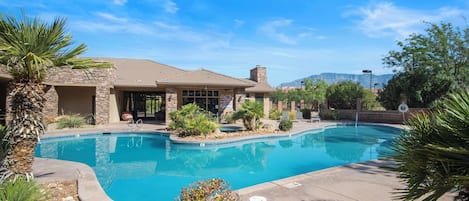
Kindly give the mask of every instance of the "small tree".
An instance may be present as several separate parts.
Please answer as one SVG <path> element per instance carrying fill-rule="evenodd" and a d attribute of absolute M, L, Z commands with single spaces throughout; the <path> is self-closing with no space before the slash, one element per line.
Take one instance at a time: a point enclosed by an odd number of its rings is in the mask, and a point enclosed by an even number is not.
<path fill-rule="evenodd" d="M 396 109 L 401 102 L 401 96 L 405 95 L 407 103 L 410 107 L 428 107 L 432 102 L 445 96 L 449 92 L 469 88 L 469 26 L 462 30 L 457 27 L 453 27 L 451 23 L 442 23 L 440 24 L 430 24 L 423 34 L 413 34 L 403 41 L 396 42 L 401 49 L 398 51 L 390 51 L 387 56 L 383 58 L 383 62 L 387 67 L 394 68 L 398 73 L 390 80 L 379 95 L 379 100 L 386 109 Z"/>
<path fill-rule="evenodd" d="M 357 98 L 364 98 L 365 90 L 359 83 L 355 83 L 351 81 L 345 82 L 339 82 L 328 87 L 326 93 L 326 97 L 329 103 L 329 106 L 338 109 L 356 109 L 356 102 Z"/>
<path fill-rule="evenodd" d="M 251 101 L 247 100 L 246 102 L 242 104 L 240 108 L 233 114 L 233 119 L 242 119 L 244 126 L 247 130 L 256 130 L 260 128 L 261 124 L 260 120 L 264 115 L 262 102 Z"/>
<path fill-rule="evenodd" d="M 398 137 L 394 146 L 397 155 L 390 158 L 396 162 L 397 166 L 390 169 L 397 172 L 399 177 L 407 184 L 407 188 L 397 192 L 401 194 L 399 198 L 407 200 L 413 200 L 425 197 L 424 200 L 436 200 L 447 192 L 454 191 L 459 191 L 459 195 L 456 200 L 469 200 L 469 117 L 469 90 L 454 94 L 450 94 L 448 99 L 443 100 L 440 108 L 427 114 L 419 114 L 415 116 L 407 123 L 411 129 L 407 132 L 402 134 Z"/>

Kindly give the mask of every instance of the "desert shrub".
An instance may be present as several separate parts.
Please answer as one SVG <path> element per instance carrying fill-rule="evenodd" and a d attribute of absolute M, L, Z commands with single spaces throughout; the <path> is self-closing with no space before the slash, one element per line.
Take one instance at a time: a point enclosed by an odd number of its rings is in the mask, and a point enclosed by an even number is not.
<path fill-rule="evenodd" d="M 231 124 L 235 123 L 235 120 L 233 118 L 233 113 L 229 112 L 231 113 L 226 113 L 224 117 L 224 118 L 226 122 L 226 123 Z"/>
<path fill-rule="evenodd" d="M 282 131 L 286 131 L 291 130 L 293 126 L 293 122 L 289 120 L 281 120 L 279 124 L 279 129 Z"/>
<path fill-rule="evenodd" d="M 273 120 L 279 120 L 281 116 L 281 111 L 280 111 L 277 109 L 274 109 L 270 110 L 269 114 L 269 118 Z"/>
<path fill-rule="evenodd" d="M 326 120 L 339 120 L 340 118 L 340 116 L 338 112 L 334 110 L 321 110 L 320 115 L 321 119 Z"/>
<path fill-rule="evenodd" d="M 396 165 L 391 168 L 406 185 L 407 187 L 396 192 L 402 200 L 437 200 L 446 193 L 453 192 L 458 192 L 458 196 L 453 200 L 469 200 L 469 147 L 467 142 L 469 131 L 469 90 L 450 94 L 439 106 L 428 113 L 422 113 L 414 115 L 407 123 L 410 128 L 408 132 L 404 132 L 397 138 L 393 148 L 396 152 L 396 156 L 390 156 Z"/>
<path fill-rule="evenodd" d="M 292 111 L 288 113 L 290 114 L 288 116 L 290 121 L 292 121 L 296 119 L 296 113 Z"/>
<path fill-rule="evenodd" d="M 170 113 L 171 122 L 169 125 L 170 128 L 179 132 L 179 136 L 183 137 L 187 136 L 204 134 L 204 135 L 212 133 L 220 126 L 216 123 L 216 119 L 210 117 L 210 115 L 205 113 L 204 111 L 195 104 L 191 103 L 183 106 L 181 110 L 175 111 Z"/>
<path fill-rule="evenodd" d="M 45 191 L 41 190 L 40 186 L 37 182 L 33 181 L 26 181 L 26 179 L 20 177 L 14 181 L 10 180 L 5 182 L 0 185 L 0 200 L 9 201 L 44 201 L 48 199 L 48 195 Z"/>
<path fill-rule="evenodd" d="M 70 128 L 79 128 L 85 125 L 85 120 L 83 117 L 76 115 L 67 115 L 63 117 L 58 121 L 57 129 Z"/>
<path fill-rule="evenodd" d="M 239 196 L 234 192 L 229 189 L 229 184 L 221 179 L 210 179 L 206 180 L 200 181 L 193 183 L 188 187 L 182 188 L 179 197 L 175 200 L 184 201 L 207 201 L 211 200 L 216 201 L 235 201 L 239 200 Z"/>
<path fill-rule="evenodd" d="M 307 108 L 301 110 L 303 119 L 311 119 L 311 109 L 305 109 Z"/>

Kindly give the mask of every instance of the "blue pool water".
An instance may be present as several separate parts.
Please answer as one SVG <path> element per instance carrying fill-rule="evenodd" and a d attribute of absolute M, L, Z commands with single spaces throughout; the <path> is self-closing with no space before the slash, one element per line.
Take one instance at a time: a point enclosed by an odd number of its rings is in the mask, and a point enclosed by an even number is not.
<path fill-rule="evenodd" d="M 395 137 L 400 133 L 400 129 L 378 126 L 338 126 L 319 131 L 308 131 L 291 137 L 271 138 L 215 145 L 195 145 L 173 144 L 166 135 L 121 133 L 106 135 L 102 134 L 43 139 L 36 149 L 36 156 L 41 157 L 75 161 L 85 163 L 93 168 L 102 187 L 111 198 L 117 201 L 150 200 L 173 200 L 179 193 L 181 188 L 195 181 L 210 178 L 223 178 L 231 184 L 232 190 L 308 172 L 351 163 L 377 159 L 392 154 L 390 147 Z"/>

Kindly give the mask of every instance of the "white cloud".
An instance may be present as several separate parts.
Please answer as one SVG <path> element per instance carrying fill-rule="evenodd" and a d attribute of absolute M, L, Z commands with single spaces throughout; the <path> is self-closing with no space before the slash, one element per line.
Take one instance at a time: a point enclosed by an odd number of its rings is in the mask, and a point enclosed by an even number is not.
<path fill-rule="evenodd" d="M 295 38 L 291 37 L 280 31 L 279 30 L 279 29 L 287 27 L 291 25 L 292 21 L 293 20 L 285 19 L 280 19 L 282 20 L 277 20 L 271 21 L 267 23 L 260 27 L 260 31 L 265 34 L 269 37 L 283 43 L 292 45 L 297 43 L 296 42 Z"/>
<path fill-rule="evenodd" d="M 365 7 L 360 7 L 357 9 L 347 12 L 344 16 L 357 16 L 361 19 L 358 22 L 358 28 L 367 35 L 371 37 L 384 37 L 388 36 L 400 38 L 404 38 L 422 29 L 423 22 L 431 22 L 435 23 L 440 21 L 463 16 L 464 11 L 456 8 L 445 7 L 435 10 L 430 10 L 426 11 L 399 7 L 389 2 L 381 2 L 379 3 L 373 3 Z"/>
<path fill-rule="evenodd" d="M 235 28 L 239 28 L 243 26 L 245 23 L 245 21 L 237 19 L 234 19 L 233 21 L 235 25 Z"/>
<path fill-rule="evenodd" d="M 127 2 L 127 0 L 113 0 L 113 3 L 120 6 L 125 5 Z"/>
<path fill-rule="evenodd" d="M 180 9 L 177 6 L 177 4 L 170 0 L 168 0 L 164 2 L 163 7 L 164 8 L 166 12 L 173 14 L 177 12 Z"/>
<path fill-rule="evenodd" d="M 299 27 L 293 26 L 293 20 L 287 19 L 276 20 L 270 21 L 266 23 L 259 28 L 259 31 L 264 34 L 268 37 L 282 43 L 286 44 L 293 45 L 297 44 L 300 40 L 307 38 L 311 38 L 313 35 L 313 29 L 308 27 Z"/>
<path fill-rule="evenodd" d="M 115 22 L 124 23 L 122 22 L 126 22 L 129 21 L 125 18 L 115 17 L 117 16 L 108 13 L 98 12 L 95 13 L 95 14 L 100 17 L 107 20 Z"/>

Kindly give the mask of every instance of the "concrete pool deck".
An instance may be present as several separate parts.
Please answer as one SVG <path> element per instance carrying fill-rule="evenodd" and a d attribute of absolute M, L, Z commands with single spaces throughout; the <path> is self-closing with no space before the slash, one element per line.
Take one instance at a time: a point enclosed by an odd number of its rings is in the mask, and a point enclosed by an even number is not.
<path fill-rule="evenodd" d="M 294 176 L 241 189 L 236 191 L 240 196 L 240 200 L 245 201 L 249 201 L 252 196 L 261 196 L 265 198 L 269 201 L 290 200 L 359 200 L 365 201 L 386 200 L 393 200 L 393 196 L 391 192 L 396 188 L 400 188 L 404 187 L 396 177 L 395 173 L 379 168 L 384 165 L 389 165 L 392 163 L 385 161 L 377 160 L 326 169 Z M 98 182 L 91 168 L 83 164 L 79 163 L 48 159 L 36 159 L 33 168 L 38 181 L 67 180 L 74 179 L 78 180 L 79 196 L 82 201 L 111 200 L 104 192 Z M 44 137 L 81 134 L 86 133 L 117 132 L 130 131 L 128 125 L 124 123 L 89 128 L 77 129 L 54 130 L 48 131 Z M 311 129 L 318 129 L 342 123 L 351 123 L 347 122 L 324 121 L 311 123 L 307 121 L 299 121 L 294 123 L 292 134 Z M 143 132 L 165 131 L 166 125 L 144 124 L 138 131 Z M 440 200 L 453 200 L 451 196 L 446 196 Z M 403 125 L 389 125 L 394 127 L 403 128 Z"/>

